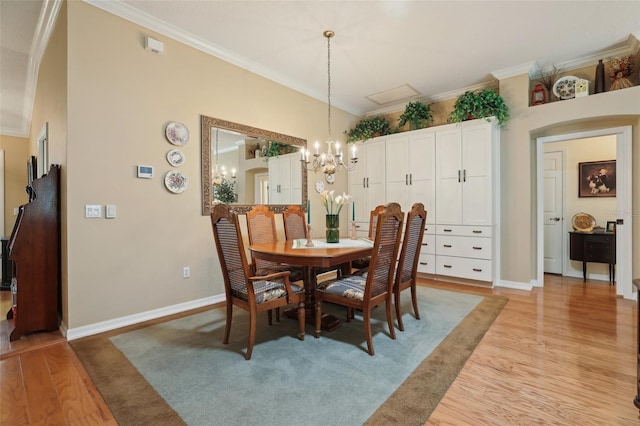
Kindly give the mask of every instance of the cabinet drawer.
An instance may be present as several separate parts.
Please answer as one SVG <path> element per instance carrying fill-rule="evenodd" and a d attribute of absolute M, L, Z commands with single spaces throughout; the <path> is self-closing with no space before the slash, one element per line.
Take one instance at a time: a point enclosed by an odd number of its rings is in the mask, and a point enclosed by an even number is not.
<path fill-rule="evenodd" d="M 482 281 L 492 281 L 492 264 L 490 260 L 472 259 L 458 257 L 440 256 L 436 256 L 436 274 L 440 275 L 457 277 Z"/>
<path fill-rule="evenodd" d="M 419 256 L 417 268 L 417 272 L 423 273 L 434 274 L 436 269 L 435 255 L 421 253 Z"/>
<path fill-rule="evenodd" d="M 425 234 L 423 237 L 422 245 L 420 251 L 421 254 L 435 254 L 436 250 L 436 236 L 434 235 L 429 235 Z"/>
<path fill-rule="evenodd" d="M 492 238 L 437 235 L 436 238 L 436 254 L 439 255 L 454 256 L 470 258 L 491 259 L 492 257 Z"/>
<path fill-rule="evenodd" d="M 492 226 L 477 226 L 455 225 L 436 225 L 436 234 L 441 235 L 454 235 L 463 236 L 486 237 L 492 237 Z"/>
<path fill-rule="evenodd" d="M 427 235 L 431 235 L 435 234 L 436 230 L 436 225 L 432 224 L 426 224 L 424 234 Z"/>

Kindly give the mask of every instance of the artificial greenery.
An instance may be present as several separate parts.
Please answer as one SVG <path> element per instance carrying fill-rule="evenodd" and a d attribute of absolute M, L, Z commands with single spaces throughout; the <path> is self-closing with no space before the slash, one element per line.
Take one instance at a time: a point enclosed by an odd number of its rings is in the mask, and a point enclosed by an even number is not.
<path fill-rule="evenodd" d="M 403 127 L 406 123 L 410 123 L 410 129 L 413 130 L 427 127 L 433 119 L 430 109 L 430 105 L 426 105 L 418 100 L 414 102 L 410 102 L 406 105 L 405 110 L 399 117 L 399 127 Z"/>
<path fill-rule="evenodd" d="M 454 123 L 474 118 L 484 118 L 488 120 L 490 116 L 495 116 L 498 122 L 498 127 L 503 127 L 510 118 L 508 106 L 504 102 L 503 98 L 496 93 L 494 89 L 482 89 L 474 91 L 467 91 L 458 97 L 455 102 L 453 109 L 448 118 L 448 122 Z"/>
<path fill-rule="evenodd" d="M 277 157 L 280 155 L 291 153 L 297 151 L 297 147 L 290 145 L 278 142 L 278 141 L 268 140 L 267 145 L 266 153 L 264 155 L 265 159 L 264 159 L 267 163 L 270 157 Z"/>
<path fill-rule="evenodd" d="M 213 194 L 214 200 L 219 201 L 225 203 L 234 203 L 238 201 L 238 196 L 235 190 L 236 188 L 236 183 L 235 179 L 231 180 L 224 178 L 220 184 L 221 185 L 213 185 Z"/>
<path fill-rule="evenodd" d="M 365 141 L 373 137 L 387 135 L 394 132 L 389 121 L 384 116 L 374 116 L 376 117 L 364 118 L 359 121 L 354 128 L 344 132 L 347 136 L 347 143 L 359 141 Z"/>

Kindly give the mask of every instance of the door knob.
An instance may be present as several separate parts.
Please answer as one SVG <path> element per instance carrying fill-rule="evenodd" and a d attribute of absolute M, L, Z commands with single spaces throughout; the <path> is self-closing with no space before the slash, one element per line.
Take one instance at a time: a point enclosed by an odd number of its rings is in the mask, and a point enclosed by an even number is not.
<path fill-rule="evenodd" d="M 558 222 L 556 221 L 560 221 L 560 217 L 552 217 L 554 218 L 550 218 L 550 220 L 554 221 Z"/>

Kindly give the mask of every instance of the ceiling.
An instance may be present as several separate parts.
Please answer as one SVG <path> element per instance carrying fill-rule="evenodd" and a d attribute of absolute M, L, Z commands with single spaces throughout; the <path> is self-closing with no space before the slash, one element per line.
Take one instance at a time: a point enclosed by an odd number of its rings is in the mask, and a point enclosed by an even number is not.
<path fill-rule="evenodd" d="M 497 79 L 524 73 L 534 73 L 537 67 L 560 66 L 566 70 L 595 63 L 597 59 L 635 52 L 640 34 L 640 1 L 320 1 L 84 0 L 89 3 L 161 33 L 160 41 L 173 38 L 323 101 L 327 100 L 327 40 L 322 34 L 327 28 L 336 32 L 331 42 L 331 104 L 359 116 L 401 110 L 407 101 L 419 99 L 427 102 L 451 98 L 463 90 L 496 85 Z M 28 136 L 37 69 L 61 0 L 0 0 L 0 134 Z M 406 85 L 416 90 L 417 94 L 379 104 L 367 98 Z"/>

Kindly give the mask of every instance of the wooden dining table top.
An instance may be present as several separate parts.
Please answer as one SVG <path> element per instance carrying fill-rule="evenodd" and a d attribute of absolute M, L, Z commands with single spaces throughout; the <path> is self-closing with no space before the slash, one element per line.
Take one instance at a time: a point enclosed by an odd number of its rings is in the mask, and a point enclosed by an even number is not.
<path fill-rule="evenodd" d="M 364 257 L 370 256 L 372 251 L 372 246 L 350 247 L 340 247 L 338 242 L 335 248 L 315 247 L 305 248 L 293 248 L 293 241 L 280 241 L 271 243 L 250 245 L 249 250 L 253 253 L 254 257 L 262 259 L 276 262 L 302 266 L 325 267 L 340 265 Z"/>

